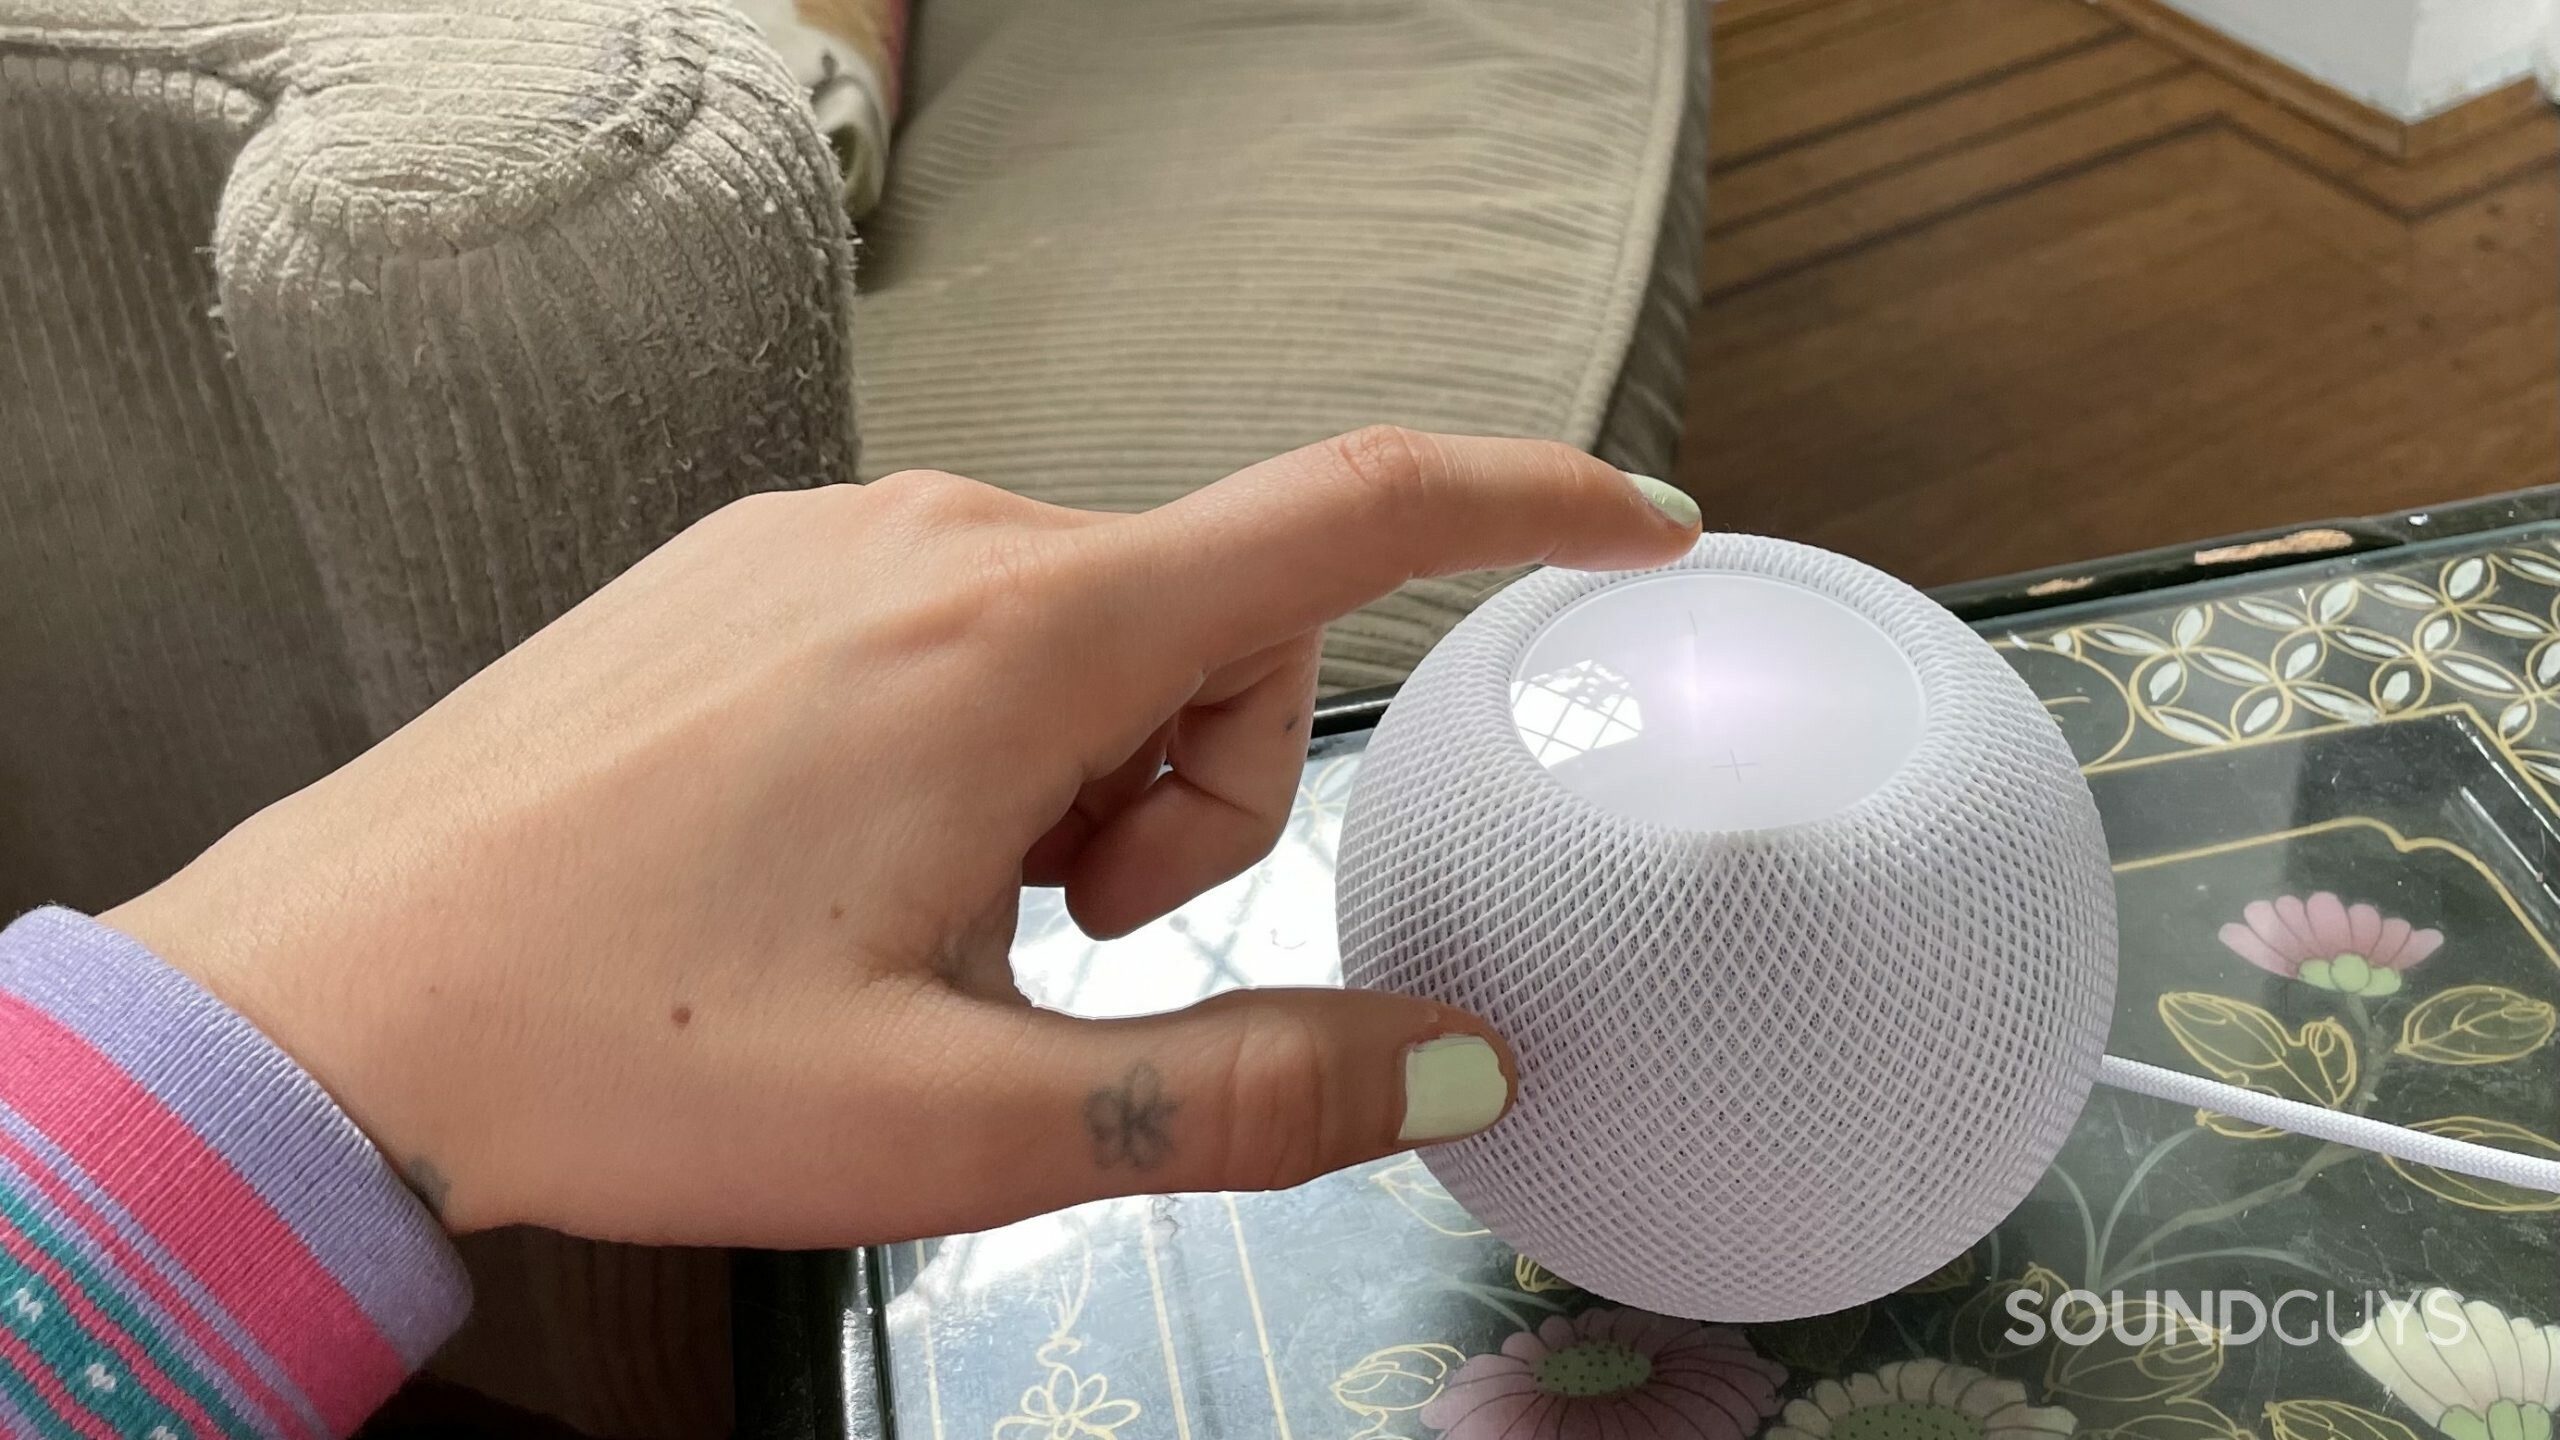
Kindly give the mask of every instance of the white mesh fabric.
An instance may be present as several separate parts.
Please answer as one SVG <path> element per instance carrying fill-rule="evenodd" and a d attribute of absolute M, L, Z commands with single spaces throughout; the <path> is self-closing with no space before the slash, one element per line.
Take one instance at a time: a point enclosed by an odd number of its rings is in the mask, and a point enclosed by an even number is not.
<path fill-rule="evenodd" d="M 1565 788 L 1534 760 L 1514 729 L 1509 696 L 1516 659 L 1551 615 L 1617 577 L 1549 570 L 1523 580 L 1477 611 L 1424 659 L 1376 730 L 1346 819 L 1337 894 L 1347 981 L 1421 995 L 1483 1013 L 1511 1040 L 1522 1064 L 1517 1107 L 1487 1135 L 1423 1152 L 1452 1195 L 1503 1238 L 1581 1287 L 1652 1311 L 1742 1322 L 1828 1313 L 1919 1280 L 1989 1232 L 2035 1184 L 2085 1102 L 2104 1045 L 2117 967 L 2113 891 L 2104 839 L 2089 791 L 2040 702 L 1985 642 L 1918 592 L 1869 567 L 1811 548 L 1755 537 L 1710 536 L 1672 569 L 1735 570 L 1799 583 L 1865 614 L 1906 653 L 1919 679 L 1927 716 L 1915 751 L 1883 787 L 1832 818 L 1777 830 L 1690 834 L 1631 821 Z"/>

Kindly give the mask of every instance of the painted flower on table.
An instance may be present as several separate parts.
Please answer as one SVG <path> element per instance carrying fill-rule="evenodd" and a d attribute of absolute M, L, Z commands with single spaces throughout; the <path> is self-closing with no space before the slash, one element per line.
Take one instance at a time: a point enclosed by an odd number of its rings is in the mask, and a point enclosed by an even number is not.
<path fill-rule="evenodd" d="M 2555 1412 L 2560 1412 L 2560 1325 L 2538 1324 L 2440 1287 L 2421 1293 L 2415 1301 L 2388 1301 L 2362 1326 L 2338 1340 L 2349 1357 L 2405 1407 L 2452 1440 L 2552 1440 Z"/>
<path fill-rule="evenodd" d="M 1776 1410 L 1785 1368 L 1753 1352 L 1738 1330 L 1618 1308 L 1599 1308 L 1569 1318 L 1558 1315 L 1508 1338 L 1497 1353 L 1471 1357 L 1451 1375 L 1445 1388 L 1420 1410 L 1420 1419 L 1449 1440 L 1587 1440 L 1639 1434 L 1666 1440 L 1745 1440 Z"/>
<path fill-rule="evenodd" d="M 2406 919 L 2386 916 L 2370 903 L 2345 904 L 2335 893 L 2323 891 L 2304 899 L 2290 895 L 2247 905 L 2243 922 L 2223 925 L 2219 938 L 2235 955 L 2271 973 L 2339 993 L 2378 998 L 2393 994 L 2402 987 L 2403 973 L 2433 955 L 2444 940 L 2440 930 L 2414 928 Z"/>
<path fill-rule="evenodd" d="M 1767 1440 L 2058 1440 L 2074 1433 L 2078 1421 L 2067 1409 L 2029 1405 L 2023 1385 L 1968 1367 L 1929 1358 L 1888 1364 L 1845 1380 L 1821 1380 L 1807 1396 L 1789 1402 Z"/>
<path fill-rule="evenodd" d="M 997 1422 L 993 1432 L 998 1440 L 1118 1440 L 1120 1430 L 1138 1418 L 1142 1409 L 1134 1400 L 1109 1398 L 1107 1377 L 1097 1375 L 1081 1378 L 1064 1366 L 1053 1366 L 1046 1382 L 1024 1390 L 1017 1413 Z"/>

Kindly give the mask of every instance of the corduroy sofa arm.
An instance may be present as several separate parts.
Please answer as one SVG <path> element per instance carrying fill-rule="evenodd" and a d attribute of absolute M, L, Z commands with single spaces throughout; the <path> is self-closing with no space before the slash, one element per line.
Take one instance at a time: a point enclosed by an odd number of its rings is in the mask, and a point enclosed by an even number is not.
<path fill-rule="evenodd" d="M 706 511 L 747 492 L 848 478 L 854 447 L 849 342 L 851 249 L 833 163 L 798 90 L 751 27 L 725 6 L 676 0 L 423 0 L 363 8 L 335 0 L 305 7 L 218 63 L 271 107 L 235 164 L 214 239 L 223 316 L 344 637 L 366 719 L 379 732 L 400 722 Z"/>

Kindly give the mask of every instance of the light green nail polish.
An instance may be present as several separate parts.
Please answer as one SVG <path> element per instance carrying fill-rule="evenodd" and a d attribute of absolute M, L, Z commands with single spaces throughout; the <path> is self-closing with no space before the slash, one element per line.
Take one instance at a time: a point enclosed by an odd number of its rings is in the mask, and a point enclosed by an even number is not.
<path fill-rule="evenodd" d="M 1627 478 L 1644 498 L 1669 517 L 1686 526 L 1695 527 L 1701 525 L 1701 510 L 1696 500 L 1686 493 L 1664 481 L 1643 475 L 1629 474 Z"/>
<path fill-rule="evenodd" d="M 1494 1048 L 1484 1038 L 1453 1034 L 1414 1045 L 1405 1051 L 1405 1110 L 1398 1139 L 1409 1144 L 1455 1139 L 1482 1130 L 1500 1116 L 1509 1098 L 1509 1084 Z"/>

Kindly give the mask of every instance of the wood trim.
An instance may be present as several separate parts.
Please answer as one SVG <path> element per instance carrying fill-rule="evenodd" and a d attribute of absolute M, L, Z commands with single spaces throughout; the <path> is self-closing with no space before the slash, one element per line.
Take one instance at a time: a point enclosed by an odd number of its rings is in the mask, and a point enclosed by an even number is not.
<path fill-rule="evenodd" d="M 1719 30 L 1737 30 L 1821 8 L 1830 0 L 1707 0 L 1711 10 L 1711 28 Z"/>
<path fill-rule="evenodd" d="M 2407 141 L 2402 158 L 2424 159 L 2515 122 L 2552 103 L 2537 79 L 2527 77 L 2417 122 L 2406 124 Z"/>
<path fill-rule="evenodd" d="M 2523 79 L 2419 121 L 2407 121 L 2353 97 L 2171 7 L 2165 0 L 2089 0 L 2096 8 L 2129 27 L 2192 58 L 2240 86 L 2374 152 L 2398 160 L 2421 159 L 2508 124 L 2546 102 L 2535 80 Z"/>

